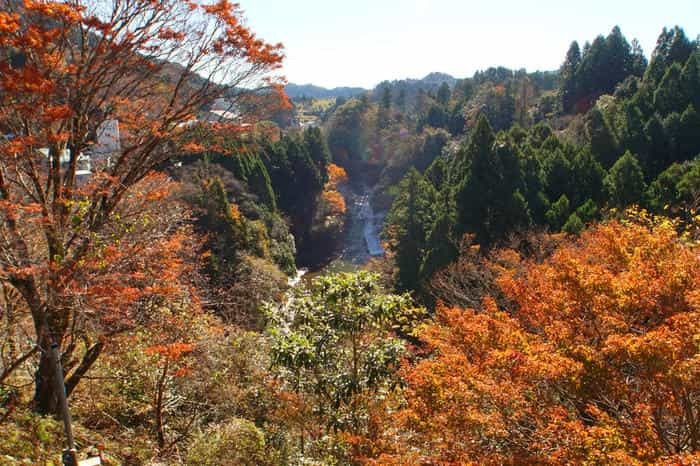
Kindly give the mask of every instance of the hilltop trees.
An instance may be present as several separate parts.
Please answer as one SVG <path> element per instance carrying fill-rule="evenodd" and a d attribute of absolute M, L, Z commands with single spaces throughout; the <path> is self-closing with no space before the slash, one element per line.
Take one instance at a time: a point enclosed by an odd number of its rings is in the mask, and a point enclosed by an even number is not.
<path fill-rule="evenodd" d="M 697 50 L 697 44 L 688 39 L 682 28 L 676 26 L 672 29 L 664 28 L 657 40 L 656 47 L 652 55 L 650 63 L 645 75 L 645 79 L 653 84 L 658 84 L 661 80 L 669 67 L 676 63 L 684 63 L 693 52 Z"/>
<path fill-rule="evenodd" d="M 19 291 L 33 319 L 36 344 L 42 349 L 36 379 L 35 407 L 44 414 L 57 409 L 51 382 L 54 373 L 46 350 L 54 343 L 60 344 L 69 393 L 93 364 L 110 335 L 134 325 L 133 308 L 149 296 L 163 294 L 175 281 L 177 248 L 169 235 L 177 225 L 175 221 L 159 231 L 137 227 L 140 216 L 127 217 L 128 205 L 144 205 L 162 198 L 167 188 L 166 180 L 152 176 L 153 169 L 168 159 L 177 147 L 180 123 L 192 118 L 199 109 L 228 90 L 235 90 L 234 100 L 244 99 L 266 74 L 277 69 L 283 57 L 280 45 L 266 44 L 244 25 L 240 8 L 226 0 L 205 4 L 188 1 L 98 1 L 50 2 L 27 0 L 23 3 L 6 0 L 0 2 L 0 129 L 15 138 L 0 145 L 0 221 L 3 282 Z M 119 120 L 122 138 L 109 156 L 93 158 L 91 177 L 86 181 L 77 174 L 82 155 L 91 148 L 98 127 L 107 120 Z M 168 286 L 156 286 L 160 279 L 170 279 Z M 48 148 L 46 156 L 38 149 Z"/>
<path fill-rule="evenodd" d="M 636 76 L 641 77 L 645 71 L 647 63 L 639 44 L 635 41 L 630 45 L 616 25 L 607 37 L 599 36 L 590 44 L 586 44 L 582 54 L 577 42 L 572 42 L 561 69 L 561 84 L 560 97 L 564 112 L 582 112 L 588 110 L 599 96 L 603 94 L 610 94 L 614 91 L 616 86 L 630 76 Z"/>
<path fill-rule="evenodd" d="M 577 75 L 578 68 L 581 62 L 581 52 L 578 42 L 573 41 L 567 53 L 566 58 L 560 69 L 560 75 L 562 82 L 560 90 L 562 105 L 562 109 L 566 112 L 571 112 L 575 107 L 578 96 Z"/>

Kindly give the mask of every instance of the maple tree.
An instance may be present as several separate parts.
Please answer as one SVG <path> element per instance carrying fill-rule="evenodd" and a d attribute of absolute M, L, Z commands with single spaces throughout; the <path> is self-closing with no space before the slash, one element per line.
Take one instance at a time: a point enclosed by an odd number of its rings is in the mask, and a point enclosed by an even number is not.
<path fill-rule="evenodd" d="M 609 222 L 586 231 L 578 241 L 563 244 L 545 261 L 517 261 L 517 255 L 509 251 L 510 266 L 502 267 L 497 281 L 504 294 L 515 304 L 511 313 L 500 310 L 492 298 L 486 298 L 480 312 L 442 306 L 435 321 L 420 332 L 429 354 L 402 369 L 406 389 L 391 414 L 378 424 L 378 441 L 370 441 L 361 456 L 371 464 L 630 464 L 687 464 L 698 459 L 698 402 L 700 395 L 700 350 L 697 343 L 700 332 L 700 283 L 698 246 L 677 232 L 673 222 L 648 218 L 642 214 L 641 220 Z"/>
<path fill-rule="evenodd" d="M 323 203 L 322 212 L 325 217 L 338 217 L 344 215 L 347 209 L 345 199 L 338 189 L 339 185 L 348 182 L 348 176 L 345 170 L 340 166 L 333 164 L 328 164 L 328 180 L 321 194 L 321 199 Z"/>
<path fill-rule="evenodd" d="M 176 366 L 182 365 L 182 358 L 193 351 L 194 345 L 187 343 L 173 343 L 165 345 L 157 345 L 147 348 L 147 353 L 157 355 L 162 361 L 162 368 L 157 381 L 155 397 L 155 425 L 158 447 L 162 454 L 166 445 L 164 429 L 164 407 L 167 401 L 165 392 L 167 379 L 171 374 L 171 370 L 176 368 L 173 375 L 178 376 L 185 376 L 189 369 L 185 366 L 177 368 Z"/>
<path fill-rule="evenodd" d="M 153 170 L 177 152 L 183 131 L 180 124 L 194 118 L 199 110 L 225 94 L 233 103 L 250 98 L 261 86 L 281 94 L 281 81 L 266 76 L 278 69 L 283 58 L 282 46 L 265 43 L 246 26 L 239 5 L 225 0 L 202 2 L 194 0 L 128 1 L 115 0 L 55 2 L 39 0 L 2 0 L 0 10 L 0 131 L 11 136 L 0 141 L 0 280 L 19 292 L 32 318 L 40 358 L 35 380 L 35 409 L 45 414 L 57 410 L 47 349 L 55 342 L 60 345 L 66 371 L 66 386 L 69 394 L 94 362 L 111 335 L 135 324 L 135 305 L 151 297 L 173 292 L 181 266 L 176 255 L 184 236 L 178 232 L 178 221 L 161 223 L 159 231 L 146 213 L 164 215 L 168 212 L 140 211 L 135 208 L 159 203 L 171 187 L 166 177 L 153 174 Z M 106 156 L 96 156 L 95 138 L 102 124 L 116 119 L 120 126 L 119 144 Z M 79 169 L 89 151 L 93 152 L 90 174 L 86 177 Z"/>

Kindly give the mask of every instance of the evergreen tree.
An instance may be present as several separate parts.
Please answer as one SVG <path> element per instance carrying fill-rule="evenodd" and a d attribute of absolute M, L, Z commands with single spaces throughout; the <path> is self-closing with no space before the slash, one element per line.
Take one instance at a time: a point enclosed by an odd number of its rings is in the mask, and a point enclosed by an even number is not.
<path fill-rule="evenodd" d="M 404 86 L 401 86 L 399 90 L 398 95 L 396 99 L 396 104 L 400 111 L 402 111 L 402 112 L 406 110 L 406 90 Z"/>
<path fill-rule="evenodd" d="M 574 172 L 571 162 L 562 148 L 558 148 L 545 160 L 546 193 L 549 199 L 557 199 L 563 194 L 569 193 L 573 188 L 572 183 Z"/>
<path fill-rule="evenodd" d="M 443 107 L 436 105 L 432 105 L 429 110 L 428 114 L 426 118 L 426 123 L 430 126 L 434 128 L 444 128 L 447 124 L 447 115 Z"/>
<path fill-rule="evenodd" d="M 464 133 L 465 129 L 466 120 L 463 113 L 463 106 L 457 102 L 450 112 L 447 117 L 448 118 L 447 125 L 448 129 L 453 136 L 457 136 Z"/>
<path fill-rule="evenodd" d="M 586 103 L 584 109 L 589 108 L 595 101 L 600 94 L 603 93 L 602 88 L 605 81 L 603 69 L 603 65 L 606 58 L 606 39 L 600 34 L 582 54 L 582 59 L 578 75 L 579 93 L 581 101 Z"/>
<path fill-rule="evenodd" d="M 532 154 L 530 147 L 522 152 L 521 161 L 523 176 L 524 192 L 524 196 L 531 214 L 533 221 L 538 224 L 543 224 L 545 221 L 545 214 L 549 207 L 549 201 L 544 191 L 545 187 L 544 177 L 542 167 L 539 159 Z"/>
<path fill-rule="evenodd" d="M 681 74 L 681 83 L 682 91 L 691 105 L 696 109 L 700 109 L 700 52 L 694 52 L 686 63 Z"/>
<path fill-rule="evenodd" d="M 426 245 L 425 258 L 420 270 L 420 275 L 423 280 L 429 280 L 432 275 L 437 271 L 446 266 L 457 257 L 458 251 L 456 238 L 454 238 L 453 230 L 456 223 L 456 214 L 449 190 L 444 190 L 439 196 L 439 200 L 436 209 L 439 213 L 437 219 L 428 236 Z"/>
<path fill-rule="evenodd" d="M 676 162 L 662 172 L 659 176 L 649 187 L 647 193 L 649 201 L 649 206 L 654 212 L 666 214 L 671 213 L 680 213 L 687 221 L 694 215 L 694 211 L 700 206 L 700 158 L 680 164 Z"/>
<path fill-rule="evenodd" d="M 565 61 L 560 70 L 561 82 L 560 96 L 564 112 L 587 110 L 593 105 L 598 97 L 603 94 L 611 94 L 615 91 L 617 86 L 631 76 L 642 76 L 647 64 L 639 43 L 635 40 L 631 46 L 621 32 L 619 27 L 615 26 L 607 37 L 599 36 L 590 44 L 586 44 L 582 54 L 579 50 L 578 43 L 574 42 L 570 47 Z"/>
<path fill-rule="evenodd" d="M 487 246 L 502 238 L 509 232 L 519 227 L 529 224 L 530 219 L 525 200 L 518 189 L 522 179 L 522 175 L 517 167 L 517 160 L 509 144 L 502 144 L 498 149 L 494 147 L 495 137 L 486 117 L 481 114 L 466 151 L 466 157 L 470 162 L 469 171 L 457 188 L 456 197 L 460 232 L 474 232 L 478 242 Z M 514 172 L 520 175 L 513 179 Z M 506 179 L 505 173 L 509 173 L 509 179 Z"/>
<path fill-rule="evenodd" d="M 602 80 L 600 84 L 600 91 L 604 93 L 612 93 L 618 83 L 623 81 L 635 72 L 634 65 L 634 59 L 631 46 L 621 32 L 619 27 L 615 26 L 607 37 L 605 50 L 600 69 L 597 71 L 602 74 Z"/>
<path fill-rule="evenodd" d="M 696 159 L 685 164 L 686 169 L 677 185 L 679 200 L 682 205 L 686 210 L 687 220 L 697 215 L 698 208 L 700 208 L 700 159 Z"/>
<path fill-rule="evenodd" d="M 317 187 L 324 184 L 328 181 L 327 167 L 330 162 L 331 157 L 327 142 L 319 127 L 312 127 L 305 130 L 303 135 L 304 143 L 312 160 L 317 168 L 320 176 L 319 182 L 313 186 Z"/>
<path fill-rule="evenodd" d="M 580 220 L 584 223 L 588 223 L 596 219 L 599 214 L 599 210 L 596 203 L 592 199 L 588 199 L 586 202 L 577 209 L 576 209 L 575 213 Z"/>
<path fill-rule="evenodd" d="M 642 77 L 644 74 L 648 65 L 648 61 L 638 40 L 634 38 L 631 45 L 631 74 L 638 77 Z"/>
<path fill-rule="evenodd" d="M 678 188 L 677 186 L 687 168 L 678 163 L 673 163 L 658 176 L 650 185 L 647 191 L 648 204 L 650 209 L 654 212 L 660 214 L 665 213 L 666 208 L 676 204 L 679 200 Z"/>
<path fill-rule="evenodd" d="M 438 156 L 427 169 L 424 174 L 426 177 L 433 185 L 436 189 L 441 191 L 447 186 L 449 169 L 449 164 L 445 157 Z"/>
<path fill-rule="evenodd" d="M 638 154 L 646 169 L 646 162 L 649 158 L 650 148 L 650 141 L 648 137 L 645 133 L 645 119 L 640 107 L 634 102 L 629 100 L 624 103 L 624 124 L 622 125 L 620 146 L 628 149 L 634 153 Z"/>
<path fill-rule="evenodd" d="M 577 235 L 581 233 L 585 229 L 585 225 L 581 219 L 580 219 L 576 213 L 572 213 L 569 217 L 567 221 L 562 228 L 562 231 L 567 232 L 565 233 Z"/>
<path fill-rule="evenodd" d="M 568 197 L 563 193 L 558 200 L 552 204 L 546 215 L 547 222 L 553 231 L 559 231 L 571 214 L 570 209 L 570 203 Z"/>
<path fill-rule="evenodd" d="M 644 165 L 649 178 L 653 179 L 666 167 L 671 163 L 671 150 L 669 141 L 663 125 L 656 115 L 653 114 L 645 126 L 645 134 L 649 141 L 650 146 L 648 156 Z"/>
<path fill-rule="evenodd" d="M 578 151 L 571 164 L 572 178 L 570 182 L 571 188 L 569 191 L 571 194 L 571 201 L 573 206 L 580 205 L 588 199 L 592 199 L 601 200 L 603 188 L 603 180 L 605 176 L 605 171 L 595 158 L 588 147 Z"/>
<path fill-rule="evenodd" d="M 399 192 L 387 217 L 387 225 L 392 226 L 395 230 L 389 232 L 391 248 L 394 253 L 398 271 L 396 280 L 398 290 L 416 290 L 420 288 L 420 272 L 429 232 L 435 220 L 435 207 L 437 200 L 437 194 L 432 184 L 415 169 L 411 169 L 399 185 Z"/>
<path fill-rule="evenodd" d="M 651 61 L 645 75 L 645 80 L 653 84 L 659 83 L 665 74 L 668 67 L 675 63 L 684 64 L 697 47 L 697 43 L 689 41 L 683 30 L 677 26 L 670 30 L 665 27 L 657 40 L 657 44 L 652 56 Z"/>
<path fill-rule="evenodd" d="M 646 189 L 643 172 L 637 158 L 631 152 L 627 151 L 613 166 L 605 179 L 605 186 L 612 206 L 620 208 L 626 207 L 632 204 L 641 202 Z"/>
<path fill-rule="evenodd" d="M 423 172 L 432 164 L 435 159 L 439 157 L 449 140 L 449 134 L 443 130 L 430 130 L 425 131 L 423 139 L 419 149 L 413 161 L 413 165 L 418 171 Z"/>
<path fill-rule="evenodd" d="M 688 160 L 700 155 L 700 116 L 691 103 L 681 115 L 679 131 L 677 137 L 679 156 L 678 160 L 683 161 Z"/>
<path fill-rule="evenodd" d="M 382 93 L 381 104 L 383 109 L 387 111 L 391 109 L 392 95 L 391 88 L 389 84 L 385 84 L 382 89 Z"/>
<path fill-rule="evenodd" d="M 439 88 L 437 94 L 437 99 L 438 103 L 444 107 L 446 107 L 450 100 L 451 96 L 451 90 L 447 82 L 443 82 Z"/>
<path fill-rule="evenodd" d="M 685 108 L 689 99 L 685 92 L 681 80 L 682 68 L 680 64 L 674 62 L 666 71 L 661 81 L 654 94 L 654 106 L 656 110 L 661 116 L 665 116 L 673 112 L 682 112 Z"/>
<path fill-rule="evenodd" d="M 589 114 L 586 126 L 587 134 L 591 145 L 591 149 L 598 160 L 605 169 L 613 165 L 619 155 L 618 144 L 615 135 L 601 111 L 597 108 L 593 108 Z"/>
<path fill-rule="evenodd" d="M 666 156 L 668 163 L 681 160 L 681 156 L 680 143 L 682 130 L 681 115 L 677 111 L 669 114 L 664 118 L 662 123 L 664 132 L 668 143 L 668 151 Z M 666 166 L 668 164 L 664 164 L 662 168 Z"/>

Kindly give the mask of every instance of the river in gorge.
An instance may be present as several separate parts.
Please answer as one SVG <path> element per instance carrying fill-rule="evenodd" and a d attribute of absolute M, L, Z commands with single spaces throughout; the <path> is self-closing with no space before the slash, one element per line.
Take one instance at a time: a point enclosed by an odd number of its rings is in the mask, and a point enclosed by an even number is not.
<path fill-rule="evenodd" d="M 350 185 L 341 190 L 345 198 L 348 211 L 348 222 L 342 239 L 332 260 L 320 269 L 312 271 L 300 270 L 296 277 L 290 278 L 290 285 L 294 286 L 300 282 L 318 275 L 327 273 L 348 272 L 359 271 L 373 257 L 384 256 L 384 251 L 380 237 L 382 227 L 385 214 L 375 212 L 371 203 L 373 189 L 366 185 Z"/>

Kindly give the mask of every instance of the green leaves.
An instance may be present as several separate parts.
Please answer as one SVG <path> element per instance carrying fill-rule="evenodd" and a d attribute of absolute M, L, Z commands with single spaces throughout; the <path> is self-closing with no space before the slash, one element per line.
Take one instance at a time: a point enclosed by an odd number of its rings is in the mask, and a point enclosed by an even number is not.
<path fill-rule="evenodd" d="M 604 182 L 612 205 L 618 207 L 625 207 L 642 200 L 643 194 L 646 188 L 643 172 L 639 163 L 636 157 L 628 151 L 614 164 Z"/>
<path fill-rule="evenodd" d="M 296 290 L 287 305 L 278 308 L 268 307 L 269 325 L 268 332 L 272 339 L 272 363 L 295 392 L 304 393 L 320 418 L 328 427 L 357 430 L 360 426 L 362 406 L 358 403 L 365 394 L 382 389 L 391 378 L 403 353 L 404 345 L 391 331 L 410 327 L 424 313 L 414 308 L 408 296 L 384 294 L 378 283 L 378 276 L 367 272 L 361 272 L 354 274 L 341 274 L 318 277 L 308 286 Z"/>

